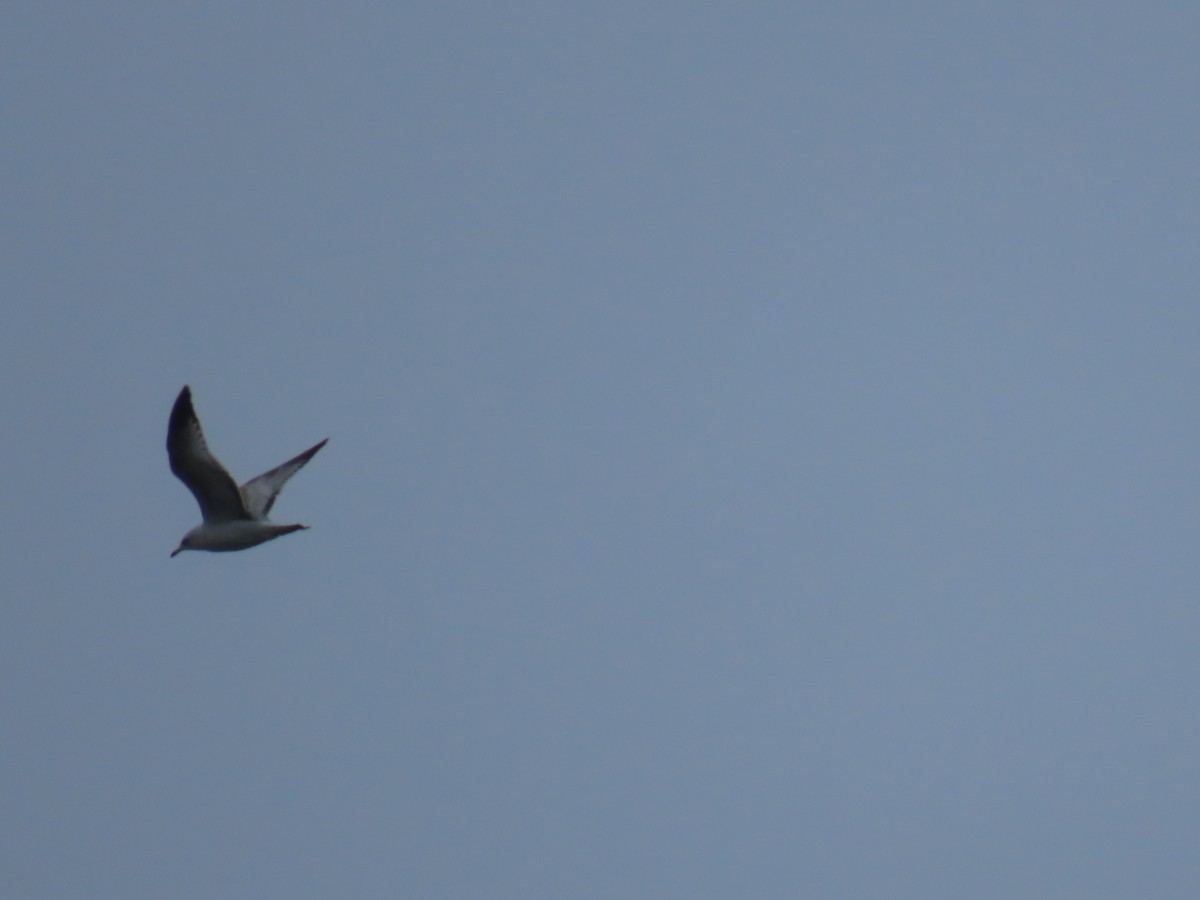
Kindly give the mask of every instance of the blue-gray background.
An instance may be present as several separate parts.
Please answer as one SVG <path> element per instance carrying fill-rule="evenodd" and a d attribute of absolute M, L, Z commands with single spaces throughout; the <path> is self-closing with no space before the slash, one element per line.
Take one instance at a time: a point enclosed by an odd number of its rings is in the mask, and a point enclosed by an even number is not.
<path fill-rule="evenodd" d="M 1200 895 L 1200 615 L 1197 543 L 1198 7 L 1192 2 L 475 3 L 7 3 L 0 17 L 3 161 L 2 498 L 0 893 L 8 897 L 1193 898 Z M 313 529 L 242 554 L 166 556 L 199 514 L 167 467 L 163 443 L 170 403 L 189 382 L 212 447 L 238 477 L 254 475 L 328 435 L 332 442 L 287 488 L 274 515 Z"/>

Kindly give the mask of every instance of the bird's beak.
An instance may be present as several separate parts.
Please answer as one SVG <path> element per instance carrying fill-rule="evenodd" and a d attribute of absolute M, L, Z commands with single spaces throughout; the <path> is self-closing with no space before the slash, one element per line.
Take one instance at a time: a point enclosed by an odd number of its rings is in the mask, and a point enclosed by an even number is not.
<path fill-rule="evenodd" d="M 179 554 L 184 548 L 180 546 L 170 553 L 170 557 L 173 558 Z"/>

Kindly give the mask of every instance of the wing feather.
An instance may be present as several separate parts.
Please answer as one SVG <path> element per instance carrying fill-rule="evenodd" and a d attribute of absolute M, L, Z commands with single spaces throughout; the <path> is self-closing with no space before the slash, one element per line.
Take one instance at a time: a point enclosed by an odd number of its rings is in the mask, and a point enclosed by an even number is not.
<path fill-rule="evenodd" d="M 265 518 L 269 512 L 285 483 L 315 455 L 327 442 L 327 438 L 288 461 L 246 482 L 241 488 L 241 497 L 245 508 L 253 518 Z"/>
<path fill-rule="evenodd" d="M 196 498 L 205 522 L 216 522 L 251 518 L 236 483 L 228 472 L 208 449 L 201 426 L 193 408 L 190 387 L 184 385 L 172 409 L 168 425 L 167 448 L 171 471 L 184 483 Z"/>

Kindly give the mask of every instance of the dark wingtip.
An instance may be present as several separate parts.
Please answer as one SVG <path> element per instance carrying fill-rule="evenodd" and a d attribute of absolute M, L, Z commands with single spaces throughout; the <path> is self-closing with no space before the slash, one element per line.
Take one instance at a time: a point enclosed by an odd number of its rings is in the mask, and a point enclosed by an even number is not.
<path fill-rule="evenodd" d="M 191 403 L 191 393 L 190 386 L 184 385 L 179 393 L 175 402 L 174 407 L 176 409 L 183 407 L 190 407 Z"/>
<path fill-rule="evenodd" d="M 305 463 L 310 459 L 321 449 L 327 444 L 330 438 L 326 438 L 321 441 L 283 465 L 301 461 Z"/>
<path fill-rule="evenodd" d="M 185 385 L 180 392 L 172 408 L 169 421 L 168 430 L 169 434 L 173 433 L 195 415 L 193 410 L 190 387 Z"/>

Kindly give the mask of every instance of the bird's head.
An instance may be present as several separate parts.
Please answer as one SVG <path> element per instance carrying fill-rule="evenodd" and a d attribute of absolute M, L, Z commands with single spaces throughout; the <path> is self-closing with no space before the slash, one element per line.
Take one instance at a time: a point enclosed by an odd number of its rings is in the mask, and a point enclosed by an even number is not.
<path fill-rule="evenodd" d="M 182 539 L 178 547 L 169 554 L 172 559 L 184 550 L 195 549 L 194 536 L 196 529 L 191 529 Z"/>

